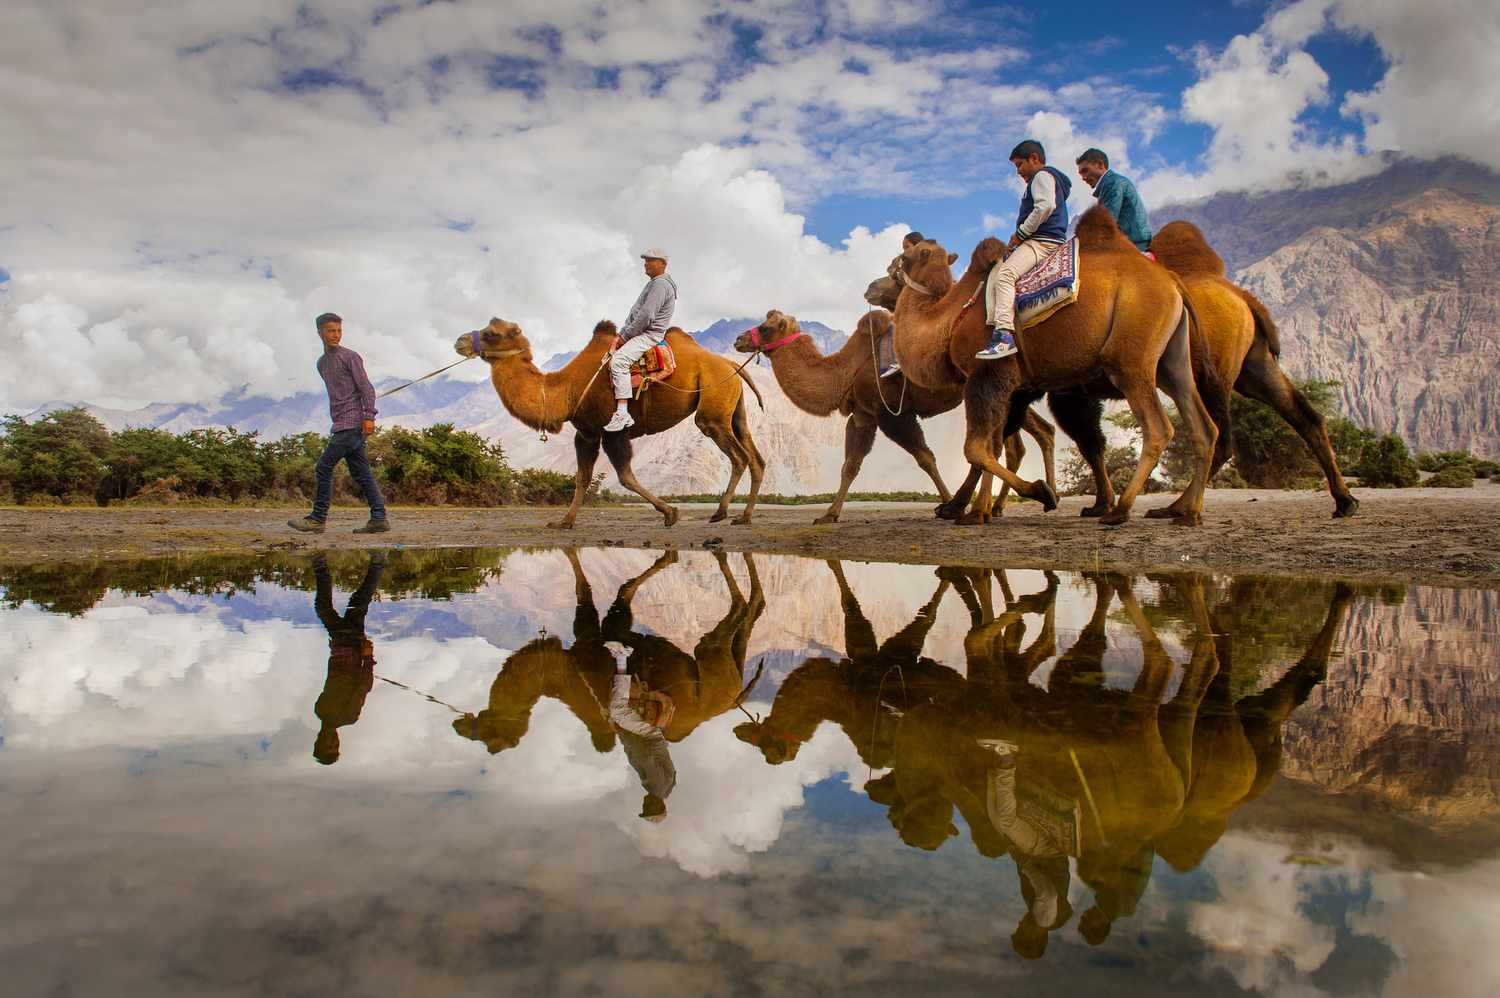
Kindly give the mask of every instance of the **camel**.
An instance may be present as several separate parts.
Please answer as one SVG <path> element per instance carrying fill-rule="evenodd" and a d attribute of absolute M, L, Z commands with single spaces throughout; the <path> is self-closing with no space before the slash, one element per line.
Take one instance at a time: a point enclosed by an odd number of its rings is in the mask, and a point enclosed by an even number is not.
<path fill-rule="evenodd" d="M 700 431 L 723 451 L 732 465 L 728 485 L 710 522 L 723 521 L 746 467 L 751 475 L 750 493 L 742 513 L 731 523 L 750 524 L 764 474 L 765 463 L 751 436 L 740 379 L 764 402 L 747 374 L 703 348 L 677 326 L 668 329 L 666 339 L 679 365 L 670 379 L 643 392 L 629 405 L 636 424 L 623 433 L 602 433 L 614 407 L 609 376 L 599 370 L 618 330 L 610 320 L 598 322 L 586 347 L 558 372 L 543 373 L 535 366 L 529 343 L 517 324 L 494 317 L 484 329 L 459 337 L 454 348 L 463 357 L 477 354 L 490 363 L 492 382 L 505 408 L 527 426 L 545 432 L 559 432 L 565 422 L 573 424 L 577 466 L 573 501 L 561 520 L 548 524 L 548 528 L 572 529 L 592 476 L 601 445 L 623 486 L 641 496 L 663 515 L 666 527 L 678 521 L 679 511 L 643 488 L 631 468 L 631 439 L 664 432 L 691 415 Z"/>
<path fill-rule="evenodd" d="M 954 499 L 967 501 L 980 471 L 988 471 L 1022 495 L 1040 500 L 1046 509 L 1056 508 L 1056 494 L 1044 483 L 1027 483 L 995 460 L 995 436 L 1019 423 L 1022 409 L 1048 391 L 1087 385 L 1092 392 L 1121 392 L 1143 429 L 1142 455 L 1128 487 L 1100 521 L 1111 526 L 1123 523 L 1173 432 L 1155 392 L 1159 387 L 1173 399 L 1192 436 L 1198 463 L 1175 522 L 1198 526 L 1217 432 L 1194 379 L 1188 305 L 1176 278 L 1141 255 L 1125 238 L 1107 210 L 1096 207 L 1083 214 L 1077 230 L 1084 276 L 1076 302 L 1018 336 L 1019 356 L 984 363 L 973 358 L 986 339 L 982 308 L 965 308 L 1004 249 L 998 239 L 986 239 L 977 246 L 962 278 L 955 283 L 950 267 L 957 258 L 935 242 L 927 241 L 905 251 L 894 277 L 903 286 L 896 303 L 896 352 L 905 376 L 929 389 L 964 387 L 968 429 L 965 450 L 972 471 Z"/>
<path fill-rule="evenodd" d="M 713 552 L 730 593 L 730 606 L 719 623 L 700 639 L 690 656 L 659 636 L 635 631 L 630 606 L 641 586 L 678 560 L 676 551 L 667 551 L 643 572 L 623 583 L 601 623 L 590 585 L 575 549 L 566 549 L 575 582 L 574 644 L 569 648 L 555 635 L 533 640 L 506 659 L 491 687 L 487 707 L 476 713 L 465 713 L 452 722 L 460 736 L 483 743 L 492 755 L 517 746 L 527 732 L 533 707 L 544 696 L 562 701 L 589 731 L 594 748 L 601 753 L 611 751 L 617 738 L 607 710 L 615 668 L 615 658 L 605 646 L 608 641 L 619 641 L 630 649 L 632 668 L 651 688 L 670 694 L 677 709 L 665 733 L 669 741 L 680 741 L 704 721 L 733 708 L 749 693 L 740 684 L 749 637 L 766 604 L 752 556 L 744 555 L 752 589 L 748 599 L 740 592 L 722 552 Z"/>
<path fill-rule="evenodd" d="M 824 357 L 810 338 L 803 335 L 795 318 L 772 309 L 761 324 L 737 337 L 734 349 L 747 353 L 764 353 L 770 360 L 775 377 L 792 404 L 814 416 L 827 416 L 836 410 L 849 417 L 845 429 L 845 453 L 839 490 L 832 504 L 814 523 L 837 523 L 850 488 L 874 442 L 877 429 L 909 453 L 932 481 L 946 506 L 952 499 L 925 439 L 919 419 L 947 412 L 962 402 L 962 392 L 956 389 L 925 390 L 901 376 L 879 379 L 875 359 L 875 338 L 888 329 L 892 318 L 886 310 L 873 310 L 860 318 L 854 333 L 837 353 Z M 1042 447 L 1048 484 L 1054 485 L 1053 449 L 1054 431 L 1050 423 L 1028 410 L 1023 427 Z M 1017 469 L 1024 451 L 1018 438 L 1006 440 L 1007 465 Z"/>

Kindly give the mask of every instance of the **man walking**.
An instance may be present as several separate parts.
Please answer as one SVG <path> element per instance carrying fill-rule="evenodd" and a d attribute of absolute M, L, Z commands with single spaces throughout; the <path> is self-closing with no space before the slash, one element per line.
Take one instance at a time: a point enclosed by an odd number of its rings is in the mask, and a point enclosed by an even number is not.
<path fill-rule="evenodd" d="M 677 298 L 677 286 L 671 277 L 666 274 L 667 256 L 665 249 L 651 248 L 640 254 L 648 280 L 618 334 L 623 343 L 610 359 L 610 373 L 617 405 L 616 412 L 604 428 L 604 432 L 622 432 L 635 422 L 628 412 L 628 404 L 632 396 L 630 370 L 652 347 L 664 341 L 666 332 L 674 312 Z"/>
<path fill-rule="evenodd" d="M 374 432 L 375 391 L 367 376 L 360 354 L 340 346 L 342 333 L 341 316 L 325 312 L 314 320 L 325 350 L 316 365 L 328 392 L 332 425 L 330 439 L 316 466 L 316 493 L 312 513 L 304 518 L 287 521 L 294 530 L 319 534 L 324 531 L 331 501 L 333 471 L 341 460 L 345 462 L 352 477 L 362 490 L 370 509 L 369 521 L 353 532 L 367 534 L 390 531 L 383 498 L 366 455 L 365 439 Z"/>
<path fill-rule="evenodd" d="M 1077 173 L 1093 189 L 1095 198 L 1114 216 L 1121 230 L 1140 251 L 1147 252 L 1152 237 L 1152 233 L 1146 208 L 1135 186 L 1129 179 L 1110 169 L 1107 155 L 1101 149 L 1089 148 L 1076 159 Z"/>

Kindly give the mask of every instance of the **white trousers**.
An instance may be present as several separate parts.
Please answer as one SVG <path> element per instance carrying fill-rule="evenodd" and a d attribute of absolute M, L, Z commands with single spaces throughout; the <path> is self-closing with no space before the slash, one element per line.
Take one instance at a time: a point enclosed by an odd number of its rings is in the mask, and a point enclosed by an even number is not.
<path fill-rule="evenodd" d="M 1015 286 L 1018 279 L 1033 269 L 1060 244 L 1055 242 L 1028 239 L 1020 244 L 1006 259 L 993 267 L 987 279 L 985 300 L 987 325 L 1014 332 L 1016 328 L 1014 313 L 1015 299 Z"/>
<path fill-rule="evenodd" d="M 616 400 L 629 400 L 632 396 L 630 370 L 633 364 L 639 360 L 653 347 L 662 341 L 648 334 L 643 333 L 629 339 L 616 351 L 610 363 L 610 375 Z"/>

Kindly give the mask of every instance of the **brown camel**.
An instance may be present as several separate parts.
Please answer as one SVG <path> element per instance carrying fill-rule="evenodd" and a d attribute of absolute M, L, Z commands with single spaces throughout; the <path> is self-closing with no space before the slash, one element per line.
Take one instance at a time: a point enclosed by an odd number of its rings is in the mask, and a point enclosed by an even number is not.
<path fill-rule="evenodd" d="M 896 351 L 904 373 L 916 383 L 932 388 L 964 386 L 968 432 L 964 453 L 974 469 L 956 497 L 967 500 L 978 470 L 989 471 L 1024 496 L 1039 499 L 1048 510 L 1056 507 L 1055 493 L 1042 482 L 1026 482 L 995 460 L 995 437 L 1019 423 L 1022 409 L 1046 392 L 1080 385 L 1121 392 L 1143 429 L 1142 455 L 1127 489 L 1100 522 L 1122 524 L 1174 431 L 1156 395 L 1159 386 L 1177 405 L 1193 438 L 1197 466 L 1176 523 L 1198 525 L 1217 431 L 1194 381 L 1187 307 L 1176 278 L 1141 255 L 1123 235 L 1108 211 L 1095 207 L 1084 214 L 1078 226 L 1083 276 L 1077 302 L 1018 335 L 1019 355 L 998 361 L 977 361 L 973 355 L 988 339 L 981 308 L 965 308 L 1002 252 L 1002 243 L 992 238 L 980 242 L 963 277 L 955 283 L 950 267 L 956 258 L 931 240 L 906 251 L 895 276 L 903 286 L 896 308 Z"/>
<path fill-rule="evenodd" d="M 629 404 L 635 424 L 624 433 L 602 433 L 615 407 L 608 374 L 599 370 L 617 332 L 612 321 L 600 321 L 584 349 L 558 372 L 543 373 L 535 366 L 529 343 L 517 324 L 494 317 L 484 329 L 459 337 L 454 347 L 463 357 L 478 354 L 491 364 L 492 382 L 505 408 L 525 425 L 546 432 L 559 432 L 565 422 L 573 424 L 577 467 L 573 500 L 563 519 L 547 526 L 564 529 L 573 527 L 602 445 L 622 485 L 648 501 L 671 527 L 680 513 L 641 486 L 631 467 L 631 439 L 661 433 L 692 415 L 699 430 L 721 449 L 732 463 L 729 481 L 711 523 L 725 518 L 743 472 L 749 467 L 751 481 L 749 498 L 735 524 L 750 523 L 766 466 L 752 439 L 740 379 L 761 397 L 746 373 L 706 350 L 678 327 L 669 328 L 666 337 L 678 364 L 670 379 L 645 391 Z"/>
<path fill-rule="evenodd" d="M 989 522 L 992 515 L 1003 515 L 1006 496 L 1010 489 L 1009 483 L 1003 483 L 999 495 L 992 507 L 987 500 L 976 502 L 974 510 L 965 512 L 963 503 L 948 499 L 935 510 L 937 517 L 956 520 L 960 525 Z M 1055 426 L 1027 407 L 1021 427 L 1033 436 L 1041 447 L 1047 484 L 1055 493 Z M 902 288 L 894 276 L 899 268 L 902 257 L 898 255 L 892 261 L 885 276 L 869 283 L 864 298 L 872 307 L 893 313 Z M 1019 467 L 1025 452 L 1024 445 L 1017 434 L 1012 434 L 1003 440 L 1007 466 L 1014 471 Z M 991 476 L 985 471 L 979 489 L 981 496 L 988 497 L 992 487 Z M 902 379 L 910 391 L 917 386 L 903 375 Z M 961 401 L 963 394 L 955 391 Z"/>
<path fill-rule="evenodd" d="M 928 390 L 897 376 L 880 380 L 875 361 L 875 338 L 890 328 L 891 315 L 882 309 L 869 312 L 860 319 L 853 334 L 837 353 L 824 357 L 810 338 L 803 335 L 795 318 L 772 309 L 763 323 L 736 338 L 735 348 L 742 352 L 767 354 L 779 384 L 793 404 L 814 416 L 826 416 L 837 410 L 848 417 L 845 433 L 845 454 L 839 490 L 830 508 L 813 522 L 826 525 L 838 520 L 850 488 L 874 442 L 877 429 L 909 453 L 931 479 L 946 505 L 952 499 L 925 439 L 919 419 L 947 412 L 962 402 L 962 392 L 956 389 Z M 1049 486 L 1054 483 L 1052 424 L 1029 411 L 1023 427 L 1042 447 Z M 1018 467 L 1024 451 L 1018 440 L 1007 443 L 1007 464 L 1013 469 Z"/>

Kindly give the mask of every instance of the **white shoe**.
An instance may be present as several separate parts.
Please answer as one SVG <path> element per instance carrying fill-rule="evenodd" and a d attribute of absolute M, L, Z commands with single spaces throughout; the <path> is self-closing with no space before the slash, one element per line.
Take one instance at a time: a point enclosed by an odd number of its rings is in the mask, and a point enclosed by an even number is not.
<path fill-rule="evenodd" d="M 609 432 L 611 433 L 623 431 L 634 425 L 634 420 L 626 410 L 617 409 L 610 420 L 603 428 L 603 432 Z"/>
<path fill-rule="evenodd" d="M 1018 751 L 1019 746 L 1015 743 L 1000 739 L 977 739 L 976 743 L 981 747 L 999 756 L 1012 756 Z"/>

